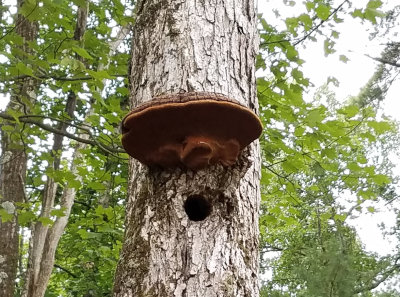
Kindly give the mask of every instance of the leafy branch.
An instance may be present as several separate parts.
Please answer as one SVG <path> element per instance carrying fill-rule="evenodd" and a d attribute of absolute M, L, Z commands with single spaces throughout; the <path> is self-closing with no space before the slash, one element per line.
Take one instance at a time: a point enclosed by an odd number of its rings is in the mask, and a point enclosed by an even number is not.
<path fill-rule="evenodd" d="M 399 260 L 400 262 L 400 256 L 397 256 L 394 261 L 394 264 L 389 268 L 378 275 L 377 279 L 372 280 L 370 284 L 356 289 L 353 292 L 353 294 L 358 294 L 364 292 L 370 291 L 376 288 L 382 283 L 400 271 L 400 265 Z"/>
<path fill-rule="evenodd" d="M 79 142 L 88 144 L 99 147 L 103 151 L 107 153 L 116 154 L 125 153 L 125 151 L 121 149 L 108 146 L 99 142 L 93 134 L 89 129 L 82 126 L 77 126 L 77 128 L 85 132 L 89 135 L 91 139 L 87 139 L 79 137 L 71 133 L 53 127 L 53 126 L 46 124 L 39 120 L 32 118 L 37 116 L 33 115 L 32 117 L 26 116 L 22 116 L 15 118 L 8 114 L 4 113 L 0 113 L 0 117 L 9 121 L 26 123 L 35 125 L 49 132 L 64 136 L 71 139 Z M 64 122 L 68 125 L 72 124 Z M 61 120 L 56 120 L 61 122 Z"/>
<path fill-rule="evenodd" d="M 309 37 L 317 30 L 328 20 L 335 14 L 343 7 L 345 3 L 349 3 L 349 1 L 348 0 L 344 0 L 339 6 L 333 10 L 325 20 L 321 20 L 319 24 L 314 27 L 306 34 L 300 39 L 295 42 L 294 43 L 293 45 L 295 46 L 307 39 Z"/>
<path fill-rule="evenodd" d="M 60 77 L 48 75 L 39 75 L 35 76 L 25 75 L 18 75 L 20 76 L 16 76 L 2 79 L 3 82 L 8 81 L 12 81 L 21 80 L 29 77 L 33 77 L 37 79 L 45 80 L 48 79 L 52 79 L 58 81 L 83 81 L 92 80 L 97 79 L 91 76 L 71 77 Z M 112 74 L 109 76 L 116 77 L 121 77 L 125 78 L 129 76 L 126 74 Z"/>
<path fill-rule="evenodd" d="M 349 1 L 345 0 L 337 7 L 331 12 L 327 18 L 322 20 L 307 33 L 302 37 L 294 40 L 288 39 L 277 40 L 269 42 L 265 42 L 261 43 L 262 46 L 265 45 L 280 43 L 287 42 L 293 42 L 292 46 L 295 46 L 301 43 L 307 39 L 334 15 L 343 7 L 345 3 L 349 3 Z"/>
<path fill-rule="evenodd" d="M 400 68 L 400 63 L 399 63 L 382 58 L 374 57 L 373 57 L 369 55 L 365 55 L 368 57 L 378 62 Z"/>
<path fill-rule="evenodd" d="M 77 275 L 73 273 L 69 270 L 57 264 L 54 264 L 54 267 L 59 269 L 65 272 L 69 275 L 73 277 L 74 278 L 78 278 L 78 276 Z"/>

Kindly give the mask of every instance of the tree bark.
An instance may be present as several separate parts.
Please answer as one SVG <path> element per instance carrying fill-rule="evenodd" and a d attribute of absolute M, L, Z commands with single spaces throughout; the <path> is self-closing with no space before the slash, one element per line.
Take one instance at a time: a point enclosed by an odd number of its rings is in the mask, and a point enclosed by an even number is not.
<path fill-rule="evenodd" d="M 19 254 L 19 227 L 16 213 L 17 203 L 24 202 L 25 198 L 25 183 L 27 163 L 27 158 L 23 141 L 19 133 L 21 126 L 12 124 L 14 131 L 9 133 L 2 130 L 1 135 L 0 181 L 0 206 L 14 216 L 10 222 L 2 222 L 0 218 L 0 296 L 5 297 L 10 297 L 14 296 L 16 273 L 17 273 Z M 5 112 L 16 111 L 25 113 L 29 112 L 29 106 L 23 102 L 28 102 L 33 103 L 36 99 L 36 94 L 37 82 L 32 77 L 27 77 L 20 81 L 13 91 L 8 105 Z M 28 42 L 35 40 L 38 28 L 37 23 L 28 21 L 24 16 L 18 14 L 16 19 L 15 28 L 16 33 L 22 37 L 25 43 L 21 46 L 21 50 L 27 53 L 31 53 Z M 22 6 L 23 0 L 17 2 L 18 8 Z"/>
<path fill-rule="evenodd" d="M 260 161 L 258 140 L 242 151 L 237 163 L 232 167 L 213 166 L 196 172 L 183 169 L 168 170 L 150 169 L 134 160 L 130 160 L 130 175 L 126 217 L 126 227 L 125 240 L 117 270 L 114 286 L 114 296 L 134 297 L 151 296 L 179 297 L 258 296 L 258 226 Z M 133 37 L 130 83 L 132 107 L 147 101 L 158 94 L 200 91 L 222 93 L 257 111 L 255 75 L 255 60 L 258 44 L 255 7 L 253 0 L 225 1 L 201 1 L 147 0 L 137 2 L 137 14 Z M 211 213 L 203 220 L 196 221 L 188 219 L 188 204 L 200 197 L 210 207 Z"/>

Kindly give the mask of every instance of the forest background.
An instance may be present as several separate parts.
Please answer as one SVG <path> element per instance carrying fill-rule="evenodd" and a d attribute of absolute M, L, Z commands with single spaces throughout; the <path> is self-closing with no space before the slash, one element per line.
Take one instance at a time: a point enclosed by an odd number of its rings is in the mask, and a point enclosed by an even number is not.
<path fill-rule="evenodd" d="M 263 154 L 260 238 L 261 296 L 399 296 L 400 251 L 399 247 L 400 231 L 398 176 L 394 170 L 394 156 L 398 154 L 399 136 L 398 124 L 384 113 L 382 106 L 399 73 L 400 40 L 398 35 L 400 6 L 375 0 L 367 1 L 284 1 L 278 4 L 274 1 L 259 4 L 268 10 L 259 16 L 260 52 L 257 61 L 258 74 L 257 87 L 264 132 L 260 140 Z M 28 157 L 28 174 L 18 182 L 23 185 L 22 199 L 16 201 L 0 200 L 0 215 L 3 228 L 18 218 L 19 247 L 15 296 L 21 296 L 29 280 L 28 261 L 50 257 L 45 247 L 33 250 L 31 234 L 43 234 L 54 250 L 55 261 L 51 268 L 45 296 L 109 296 L 122 242 L 127 175 L 127 155 L 121 151 L 119 126 L 122 118 L 129 111 L 127 78 L 130 46 L 130 30 L 134 22 L 135 3 L 128 1 L 42 1 L 29 0 L 17 2 L 3 2 L 0 11 L 0 120 L 2 140 L 2 170 L 8 163 L 3 149 L 13 142 L 13 149 L 25 152 Z M 307 64 L 312 62 L 314 56 L 308 54 L 315 44 L 322 45 L 319 50 L 325 56 L 335 57 L 337 62 L 348 66 L 357 55 L 374 62 L 376 69 L 367 71 L 368 79 L 358 93 L 344 99 L 346 83 L 331 75 L 323 83 L 308 72 Z M 372 253 L 361 241 L 352 220 L 366 216 L 378 217 L 388 209 L 398 218 L 393 226 L 381 225 L 382 234 L 393 239 L 387 254 Z M 368 32 L 372 43 L 377 41 L 379 50 L 352 53 L 344 52 L 341 37 L 349 28 L 346 22 L 356 22 Z M 22 38 L 26 21 L 35 26 L 35 36 Z M 328 64 L 320 64 L 321 77 L 334 72 Z M 80 7 L 88 7 L 84 16 Z M 54 191 L 49 195 L 49 183 Z"/>

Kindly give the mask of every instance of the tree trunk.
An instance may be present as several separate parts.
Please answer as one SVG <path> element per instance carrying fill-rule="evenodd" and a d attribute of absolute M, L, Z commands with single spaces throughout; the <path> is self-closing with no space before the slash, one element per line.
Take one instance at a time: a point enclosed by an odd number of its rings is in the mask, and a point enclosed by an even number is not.
<path fill-rule="evenodd" d="M 130 163 L 129 191 L 127 204 L 125 240 L 117 270 L 114 286 L 114 296 L 135 297 L 149 296 L 182 297 L 245 296 L 258 297 L 258 225 L 260 164 L 259 145 L 256 140 L 242 152 L 237 163 L 230 167 L 215 165 L 196 172 L 184 169 L 164 170 L 149 168 L 132 159 Z M 159 94 L 200 91 L 221 93 L 238 101 L 256 111 L 255 59 L 258 43 L 254 2 L 250 0 L 232 1 L 172 1 L 147 0 L 137 2 L 137 14 L 133 40 L 130 82 L 132 107 L 142 103 Z M 204 201 L 211 213 L 202 218 L 189 219 L 188 214 Z"/>
<path fill-rule="evenodd" d="M 76 190 L 67 186 L 64 188 L 62 196 L 62 206 L 65 207 L 65 216 L 58 218 L 52 227 L 43 224 L 39 221 L 32 224 L 32 232 L 30 240 L 28 262 L 24 288 L 22 296 L 27 297 L 39 297 L 44 296 L 53 267 L 55 259 L 55 253 L 57 246 L 69 217 L 70 212 L 75 196 Z M 54 205 L 58 184 L 52 177 L 47 176 L 47 181 L 43 193 L 40 217 L 50 218 L 50 212 L 54 209 Z M 77 20 L 74 35 L 75 40 L 81 42 L 86 29 L 89 6 L 88 1 L 84 1 L 77 11 Z M 54 134 L 54 140 L 52 149 L 49 153 L 53 155 L 53 162 L 48 167 L 58 171 L 61 161 L 61 154 L 63 147 L 63 135 Z M 70 90 L 66 103 L 65 112 L 73 120 L 77 101 L 76 94 Z M 74 157 L 80 158 L 81 143 L 75 148 Z M 65 132 L 68 124 L 60 122 L 58 126 L 58 130 Z M 77 170 L 73 164 L 70 169 L 75 174 Z"/>
<path fill-rule="evenodd" d="M 34 226 L 30 243 L 28 264 L 26 281 L 22 295 L 24 297 L 44 297 L 54 265 L 57 246 L 67 224 L 76 194 L 76 189 L 71 187 L 67 184 L 63 189 L 60 206 L 64 211 L 64 216 L 57 218 L 51 227 L 42 224 L 38 221 Z M 47 177 L 47 183 L 43 195 L 41 217 L 49 217 L 51 212 L 54 208 L 54 203 L 58 184 L 51 177 Z M 75 28 L 74 39 L 78 41 L 82 40 L 86 29 L 88 13 L 89 13 L 89 1 L 85 1 L 78 9 L 77 14 L 77 23 Z M 70 172 L 76 176 L 76 180 L 82 182 L 82 178 L 78 173 L 78 168 L 83 165 L 81 151 L 88 146 L 84 143 L 78 143 L 75 147 L 74 153 L 71 161 Z M 115 39 L 109 42 L 109 56 L 113 55 L 124 39 L 128 30 L 128 26 L 121 28 Z M 66 112 L 72 119 L 76 101 L 76 94 L 70 91 L 66 105 Z M 54 142 L 52 152 L 55 153 L 62 150 L 63 135 L 54 135 Z M 53 169 L 59 169 L 61 158 L 54 156 Z M 100 64 L 96 67 L 98 71 L 108 68 L 109 64 Z M 58 130 L 62 131 L 66 131 L 67 125 L 63 123 L 59 125 Z M 90 118 L 94 113 L 93 107 L 86 113 L 86 118 Z M 80 136 L 81 139 L 88 139 L 88 134 L 85 133 Z M 76 59 L 81 59 L 78 55 Z M 86 127 L 90 127 L 87 122 Z"/>
<path fill-rule="evenodd" d="M 0 179 L 0 208 L 4 209 L 13 216 L 11 221 L 3 222 L 0 218 L 0 296 L 5 297 L 10 297 L 14 296 L 15 282 L 18 265 L 19 253 L 19 227 L 16 213 L 17 203 L 24 202 L 25 198 L 25 183 L 27 163 L 27 156 L 25 152 L 25 148 L 19 130 L 21 126 L 14 124 L 9 125 L 15 129 L 10 134 L 2 130 L 1 137 Z M 5 111 L 27 113 L 29 108 L 26 102 L 34 103 L 36 96 L 37 82 L 32 78 L 28 77 L 20 81 L 15 87 L 11 96 L 10 102 Z M 25 43 L 20 49 L 27 53 L 31 53 L 28 43 L 36 38 L 38 28 L 36 23 L 30 22 L 23 15 L 18 15 L 16 20 L 15 29 L 17 34 L 23 37 Z M 18 8 L 22 6 L 23 0 L 18 1 Z M 21 57 L 22 62 L 26 57 Z"/>

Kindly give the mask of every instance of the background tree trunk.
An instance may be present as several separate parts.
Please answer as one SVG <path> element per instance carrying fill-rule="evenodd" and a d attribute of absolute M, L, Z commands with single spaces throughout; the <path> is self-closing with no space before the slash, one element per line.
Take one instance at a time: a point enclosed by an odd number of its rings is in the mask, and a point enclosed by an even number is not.
<path fill-rule="evenodd" d="M 191 296 L 245 296 L 258 297 L 258 225 L 260 162 L 258 141 L 256 141 L 243 151 L 237 163 L 231 167 L 213 166 L 196 172 L 180 169 L 164 171 L 148 168 L 132 159 L 130 165 L 129 194 L 127 204 L 125 240 L 114 284 L 114 296 Z M 130 84 L 132 107 L 160 94 L 195 91 L 205 91 L 222 93 L 241 102 L 256 111 L 255 59 L 258 43 L 254 2 L 250 0 L 232 1 L 168 1 L 149 0 L 137 2 L 137 15 L 133 38 Z M 183 206 L 188 197 L 199 194 L 211 203 L 212 213 L 203 221 L 190 221 Z"/>
<path fill-rule="evenodd" d="M 57 246 L 67 224 L 75 198 L 77 191 L 68 184 L 63 187 L 60 204 L 60 208 L 64 210 L 64 216 L 58 217 L 52 226 L 45 225 L 38 221 L 33 225 L 29 251 L 29 258 L 24 289 L 22 295 L 24 297 L 41 297 L 45 295 L 54 265 Z M 55 201 L 58 184 L 52 177 L 47 176 L 47 182 L 43 194 L 41 217 L 50 217 L 51 212 L 54 208 Z M 77 41 L 82 42 L 86 31 L 89 8 L 89 1 L 84 1 L 77 11 L 77 22 L 75 27 L 74 38 Z M 81 151 L 87 147 L 87 143 L 79 142 L 75 145 L 69 169 L 72 174 L 76 176 L 77 181 L 82 182 L 82 177 L 78 173 L 78 168 L 84 165 L 84 159 Z M 55 134 L 52 152 L 54 159 L 49 168 L 58 170 L 60 166 L 63 137 L 61 134 Z M 109 42 L 109 56 L 114 54 L 126 35 L 128 30 L 128 26 L 121 28 L 119 32 L 115 38 Z M 66 104 L 65 111 L 71 119 L 73 119 L 77 96 L 74 92 L 70 91 L 68 97 Z M 93 107 L 86 112 L 86 120 L 95 114 Z M 61 122 L 58 127 L 59 131 L 65 132 L 67 128 L 66 124 Z M 100 63 L 97 67 L 98 71 L 109 68 L 109 64 L 104 65 Z M 88 140 L 89 136 L 86 132 L 79 136 L 82 140 Z M 80 56 L 75 57 L 82 62 L 85 62 Z M 85 127 L 90 127 L 90 123 L 86 122 Z"/>
<path fill-rule="evenodd" d="M 44 296 L 53 268 L 56 248 L 66 225 L 75 196 L 76 190 L 67 186 L 63 190 L 61 205 L 64 209 L 65 216 L 57 218 L 56 222 L 51 227 L 38 221 L 32 224 L 32 234 L 30 239 L 28 264 L 24 288 L 22 296 L 27 297 L 39 297 Z M 47 176 L 47 181 L 43 192 L 42 201 L 42 207 L 40 217 L 45 218 L 49 218 L 54 206 L 58 184 L 52 177 Z M 89 6 L 89 2 L 85 1 L 77 10 L 77 20 L 73 39 L 81 43 L 86 29 Z M 48 167 L 58 171 L 61 161 L 61 154 L 63 147 L 63 135 L 58 134 L 54 134 L 53 146 L 50 153 L 54 158 L 52 164 Z M 77 98 L 74 92 L 70 91 L 65 106 L 65 113 L 73 120 Z M 81 143 L 76 146 L 74 153 L 73 161 L 77 158 L 81 158 L 79 150 L 85 146 Z M 60 122 L 57 129 L 65 133 L 68 124 Z M 72 164 L 70 170 L 75 174 L 77 170 L 76 165 Z M 77 57 L 79 59 L 83 62 L 83 58 Z"/>
<path fill-rule="evenodd" d="M 10 133 L 2 129 L 1 136 L 0 180 L 0 206 L 8 212 L 13 215 L 12 220 L 7 222 L 0 221 L 0 296 L 5 297 L 10 297 L 14 296 L 15 282 L 18 265 L 19 253 L 19 227 L 16 214 L 17 204 L 25 201 L 25 183 L 27 163 L 27 156 L 22 138 L 19 133 L 22 126 L 10 124 L 15 129 Z M 32 77 L 28 77 L 21 80 L 12 93 L 10 101 L 5 112 L 24 113 L 29 112 L 29 103 L 33 103 L 36 99 L 36 94 L 37 82 Z M 16 21 L 15 28 L 16 33 L 23 37 L 24 43 L 21 49 L 27 53 L 31 53 L 28 43 L 36 38 L 38 28 L 37 23 L 28 21 L 24 16 L 18 14 Z M 18 1 L 18 8 L 22 7 L 23 1 Z M 25 62 L 26 57 L 21 57 L 21 61 Z"/>

